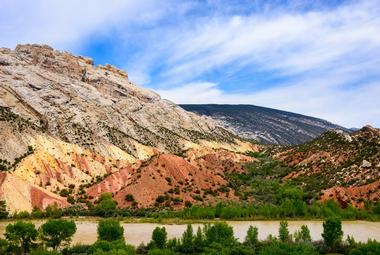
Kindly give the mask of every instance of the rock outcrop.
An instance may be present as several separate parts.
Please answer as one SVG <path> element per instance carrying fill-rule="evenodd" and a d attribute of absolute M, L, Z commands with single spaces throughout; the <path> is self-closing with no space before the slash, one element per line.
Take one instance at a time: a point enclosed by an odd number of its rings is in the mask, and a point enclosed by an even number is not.
<path fill-rule="evenodd" d="M 234 154 L 257 149 L 251 145 L 241 140 L 233 132 L 222 127 L 211 119 L 188 112 L 169 101 L 161 99 L 155 92 L 139 87 L 130 81 L 126 72 L 110 65 L 94 66 L 91 59 L 57 51 L 46 45 L 18 45 L 15 50 L 0 48 L 0 140 L 0 169 L 3 175 L 0 190 L 0 198 L 5 199 L 10 211 L 29 210 L 34 206 L 44 208 L 51 203 L 67 206 L 66 191 L 70 190 L 71 197 L 93 200 L 103 191 L 112 191 L 122 207 L 127 205 L 122 198 L 124 193 L 131 192 L 139 198 L 140 206 L 150 206 L 157 195 L 166 192 L 168 188 L 166 177 L 172 178 L 175 186 L 179 172 L 188 179 L 190 173 L 202 180 L 205 173 L 199 173 L 202 164 L 196 162 L 207 155 L 219 156 L 224 153 Z M 214 164 L 207 175 L 212 180 L 211 175 L 221 173 L 223 167 L 219 164 Z M 155 188 L 150 194 L 139 196 L 136 192 L 147 187 Z M 156 176 L 158 184 L 149 180 L 159 168 L 163 174 Z M 235 165 L 242 162 L 240 157 L 230 156 Z M 21 185 L 24 190 L 10 189 L 11 185 Z M 170 168 L 154 167 L 164 161 Z M 139 169 L 147 169 L 139 178 L 137 173 Z M 180 199 L 191 199 L 191 191 Z M 17 194 L 24 194 L 16 204 L 13 200 L 22 195 Z M 209 187 L 199 180 L 199 184 Z M 218 180 L 220 186 L 224 183 Z M 224 162 L 221 158 L 217 162 Z"/>

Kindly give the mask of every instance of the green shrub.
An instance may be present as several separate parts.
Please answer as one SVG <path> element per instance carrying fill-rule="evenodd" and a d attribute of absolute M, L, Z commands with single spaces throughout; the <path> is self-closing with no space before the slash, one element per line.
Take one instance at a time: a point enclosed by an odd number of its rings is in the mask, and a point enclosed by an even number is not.
<path fill-rule="evenodd" d="M 376 241 L 371 241 L 370 239 L 367 243 L 358 245 L 358 247 L 353 249 L 349 252 L 349 255 L 376 255 L 380 254 L 380 243 Z"/>
<path fill-rule="evenodd" d="M 313 246 L 302 244 L 297 244 L 283 243 L 273 242 L 275 243 L 271 243 L 268 245 L 264 246 L 262 250 L 259 253 L 259 255 L 317 255 L 319 254 Z"/>

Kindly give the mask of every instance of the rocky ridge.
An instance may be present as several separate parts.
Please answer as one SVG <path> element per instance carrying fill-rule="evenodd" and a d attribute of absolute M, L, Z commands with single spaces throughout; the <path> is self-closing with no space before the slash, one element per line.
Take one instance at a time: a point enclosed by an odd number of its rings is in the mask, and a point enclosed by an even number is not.
<path fill-rule="evenodd" d="M 211 119 L 188 112 L 169 101 L 161 99 L 159 95 L 149 90 L 141 88 L 129 81 L 127 73 L 110 65 L 94 67 L 92 59 L 57 51 L 46 45 L 19 45 L 13 50 L 0 48 L 0 137 L 3 141 L 0 145 L 0 198 L 5 199 L 11 211 L 30 210 L 35 206 L 44 208 L 52 202 L 64 207 L 73 201 L 95 200 L 102 191 L 112 191 L 120 205 L 127 205 L 123 199 L 126 192 L 134 193 L 139 200 L 137 206 L 150 206 L 159 194 L 163 194 L 169 190 L 165 177 L 172 178 L 173 185 L 198 185 L 203 188 L 216 190 L 224 185 L 223 176 L 223 164 L 231 165 L 237 171 L 248 158 L 238 153 L 258 149 L 243 141 L 232 132 L 222 127 Z M 207 193 L 203 199 L 197 198 L 190 189 L 174 200 L 179 206 L 183 205 L 184 199 L 194 201 L 208 200 Z M 144 187 L 158 188 L 143 195 L 138 195 Z M 160 165 L 171 166 L 169 171 L 166 167 L 152 167 Z M 175 175 L 176 171 L 184 171 L 181 176 Z M 201 169 L 207 169 L 208 173 L 198 173 Z M 205 183 L 204 176 L 211 180 L 209 184 Z M 154 175 L 156 181 L 146 181 Z M 210 178 L 218 173 L 221 177 Z M 109 179 L 118 180 L 109 184 Z M 157 175 L 158 170 L 166 173 Z M 184 170 L 177 165 L 183 166 Z"/>

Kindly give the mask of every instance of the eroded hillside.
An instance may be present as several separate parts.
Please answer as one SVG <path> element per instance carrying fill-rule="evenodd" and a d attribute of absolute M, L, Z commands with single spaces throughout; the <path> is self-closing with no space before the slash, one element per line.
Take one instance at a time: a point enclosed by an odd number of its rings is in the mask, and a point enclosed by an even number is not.
<path fill-rule="evenodd" d="M 168 193 L 173 194 L 171 201 L 178 206 L 183 206 L 184 201 L 200 202 L 206 200 L 214 200 L 216 190 L 226 184 L 223 175 L 224 171 L 237 171 L 248 158 L 239 154 L 249 150 L 257 150 L 254 146 L 241 140 L 232 132 L 223 128 L 212 120 L 186 111 L 149 90 L 141 88 L 129 81 L 127 73 L 110 65 L 102 66 L 94 66 L 91 59 L 53 50 L 50 46 L 32 45 L 18 45 L 15 50 L 0 48 L 0 151 L 0 197 L 6 200 L 8 207 L 11 211 L 30 210 L 35 206 L 43 208 L 52 203 L 64 206 L 71 204 L 95 201 L 99 194 L 106 191 L 112 191 L 120 206 L 129 206 L 124 198 L 127 193 L 135 194 L 136 200 L 135 206 L 149 206 L 155 203 L 157 196 L 164 196 L 168 201 Z M 204 190 L 212 190 L 213 197 L 204 194 Z M 233 194 L 226 194 L 230 199 L 234 199 Z M 224 169 L 229 165 L 232 169 Z"/>

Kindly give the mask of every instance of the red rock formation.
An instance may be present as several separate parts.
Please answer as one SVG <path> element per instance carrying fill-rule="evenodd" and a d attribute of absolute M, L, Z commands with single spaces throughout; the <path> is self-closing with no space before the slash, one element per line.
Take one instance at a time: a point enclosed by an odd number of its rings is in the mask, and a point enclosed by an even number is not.
<path fill-rule="evenodd" d="M 322 201 L 326 201 L 332 199 L 338 202 L 342 207 L 346 207 L 350 204 L 356 207 L 364 207 L 364 201 L 372 201 L 374 202 L 379 200 L 380 196 L 380 180 L 379 180 L 372 183 L 365 185 L 354 187 L 333 187 L 329 189 L 325 190 L 321 198 Z"/>
<path fill-rule="evenodd" d="M 191 160 L 170 154 L 162 154 L 154 157 L 148 161 L 140 163 L 131 167 L 122 169 L 112 174 L 99 183 L 89 188 L 87 191 L 89 195 L 95 198 L 104 192 L 111 192 L 115 194 L 114 197 L 120 207 L 126 207 L 131 205 L 131 201 L 126 201 L 125 197 L 128 193 L 133 195 L 139 206 L 144 207 L 152 206 L 155 203 L 158 196 L 166 196 L 174 199 L 172 205 L 182 207 L 185 201 L 189 201 L 196 203 L 200 199 L 211 202 L 221 198 L 231 200 L 238 199 L 231 193 L 224 193 L 217 190 L 227 183 L 224 177 L 226 172 L 244 171 L 241 164 L 252 160 L 252 158 L 225 151 L 220 151 L 207 154 L 199 158 Z"/>

